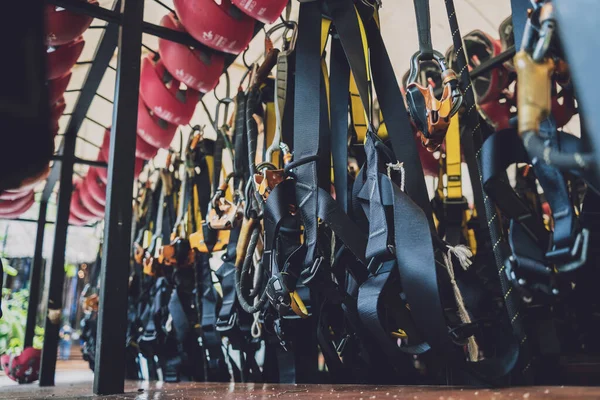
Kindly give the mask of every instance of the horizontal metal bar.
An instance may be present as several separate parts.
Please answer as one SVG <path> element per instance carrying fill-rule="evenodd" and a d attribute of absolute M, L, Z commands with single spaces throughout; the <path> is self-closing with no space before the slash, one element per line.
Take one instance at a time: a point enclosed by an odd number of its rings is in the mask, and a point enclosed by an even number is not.
<path fill-rule="evenodd" d="M 154 54 L 158 54 L 158 52 L 157 51 L 142 43 L 142 47 L 151 52 Z"/>
<path fill-rule="evenodd" d="M 107 127 L 101 123 L 87 116 L 86 115 L 85 119 L 105 129 L 106 130 L 109 128 Z"/>
<path fill-rule="evenodd" d="M 86 165 L 103 168 L 107 168 L 108 166 L 106 162 L 97 160 L 87 160 L 79 158 L 80 157 L 75 157 L 74 162 L 74 163 L 79 164 Z"/>
<path fill-rule="evenodd" d="M 157 3 L 166 9 L 170 12 L 173 13 L 174 11 L 173 9 L 162 2 L 163 1 L 157 0 L 153 0 Z"/>
<path fill-rule="evenodd" d="M 16 218 L 12 219 L 8 218 L 4 218 L 0 217 L 0 220 L 5 221 L 13 221 L 18 222 L 33 223 L 37 224 L 39 220 L 24 218 Z M 81 227 L 88 227 L 92 228 L 99 222 L 95 222 L 90 225 L 84 225 Z M 53 221 L 47 221 L 46 219 L 45 224 L 55 225 L 54 224 L 56 223 Z M 75 225 L 69 224 L 69 226 L 81 226 L 79 225 Z"/>
<path fill-rule="evenodd" d="M 497 56 L 490 59 L 484 62 L 472 70 L 470 73 L 471 78 L 474 79 L 494 68 L 499 66 L 510 59 L 515 56 L 515 48 L 516 47 L 512 46 Z"/>
<path fill-rule="evenodd" d="M 96 93 L 96 96 L 106 101 L 107 102 L 111 103 L 109 104 L 114 104 L 114 102 L 106 97 L 98 93 Z"/>
<path fill-rule="evenodd" d="M 75 164 L 79 164 L 93 166 L 98 167 L 107 168 L 107 163 L 103 161 L 82 159 L 76 156 L 72 159 Z M 53 160 L 62 161 L 64 160 L 64 157 L 60 155 L 53 155 L 51 159 Z"/>
<path fill-rule="evenodd" d="M 81 136 L 78 136 L 77 139 L 81 140 L 86 143 L 98 149 L 101 147 L 92 142 L 88 139 Z"/>
<path fill-rule="evenodd" d="M 85 14 L 101 20 L 118 24 L 122 24 L 122 18 L 121 13 L 101 7 L 96 6 L 90 3 L 76 0 L 48 0 L 49 3 L 62 7 L 71 11 Z M 148 34 L 155 36 L 171 41 L 189 46 L 212 53 L 216 52 L 202 44 L 187 33 L 173 30 L 154 24 L 144 21 L 142 24 L 142 32 Z"/>
<path fill-rule="evenodd" d="M 23 222 L 32 223 L 38 223 L 38 220 L 33 219 L 21 218 L 16 218 L 10 219 L 12 218 L 6 218 L 0 217 L 0 220 L 9 221 Z M 53 224 L 56 222 L 49 221 L 45 221 L 45 224 Z"/>

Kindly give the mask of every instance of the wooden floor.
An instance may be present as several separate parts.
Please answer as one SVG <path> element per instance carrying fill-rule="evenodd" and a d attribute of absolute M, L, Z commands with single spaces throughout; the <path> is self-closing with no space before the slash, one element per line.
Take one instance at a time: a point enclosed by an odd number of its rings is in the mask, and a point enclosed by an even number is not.
<path fill-rule="evenodd" d="M 549 387 L 519 388 L 496 390 L 452 389 L 436 387 L 368 386 L 350 385 L 301 385 L 194 383 L 167 384 L 126 381 L 125 394 L 109 396 L 92 396 L 92 373 L 87 369 L 87 365 L 80 361 L 59 362 L 57 367 L 56 386 L 51 388 L 40 388 L 37 384 L 25 385 L 18 385 L 4 376 L 0 376 L 0 399 L 126 399 L 149 400 L 181 400 L 194 399 L 205 400 L 225 399 L 254 400 L 273 399 L 295 399 L 300 400 L 309 399 L 330 400 L 358 399 L 369 400 L 374 399 L 385 400 L 389 399 L 412 400 L 472 400 L 563 399 L 600 399 L 600 388 L 590 387 Z"/>

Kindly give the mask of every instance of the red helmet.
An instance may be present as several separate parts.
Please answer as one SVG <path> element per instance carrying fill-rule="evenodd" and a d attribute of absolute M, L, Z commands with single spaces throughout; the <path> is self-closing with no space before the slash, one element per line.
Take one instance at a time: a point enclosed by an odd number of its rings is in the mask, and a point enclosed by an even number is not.
<path fill-rule="evenodd" d="M 9 378 L 19 383 L 31 383 L 38 379 L 41 359 L 41 350 L 30 347 L 26 347 L 19 356 L 5 354 L 0 359 L 4 371 Z"/>
<path fill-rule="evenodd" d="M 183 125 L 188 123 L 192 117 L 197 103 L 201 97 L 200 93 L 188 88 L 186 89 L 180 88 L 180 81 L 174 78 L 165 68 L 161 60 L 155 64 L 149 56 L 142 60 L 140 87 L 140 94 L 144 102 L 152 111 L 157 116 L 173 124 L 179 125 Z"/>
<path fill-rule="evenodd" d="M 29 194 L 30 190 L 28 189 L 24 190 L 19 189 L 15 190 L 7 190 L 1 193 L 0 196 L 0 200 L 5 200 L 12 201 L 23 198 Z"/>
<path fill-rule="evenodd" d="M 109 150 L 109 143 L 110 137 L 108 133 L 105 133 L 104 141 L 103 142 L 98 155 L 98 161 L 108 162 Z M 138 157 L 135 158 L 134 174 L 134 178 L 137 178 L 140 174 L 142 170 L 145 160 Z M 105 184 L 107 183 L 107 172 L 108 172 L 106 168 L 96 168 L 96 171 L 101 181 Z"/>
<path fill-rule="evenodd" d="M 20 198 L 13 200 L 0 200 L 0 213 L 12 213 L 16 211 L 22 210 L 28 203 L 33 203 L 34 195 L 33 189 L 24 196 Z M 27 210 L 25 209 L 23 212 Z"/>
<path fill-rule="evenodd" d="M 33 206 L 34 202 L 35 202 L 33 198 L 26 204 L 23 207 L 19 209 L 9 213 L 9 212 L 0 211 L 0 217 L 4 219 L 11 219 L 20 217 L 20 216 L 26 212 Z"/>
<path fill-rule="evenodd" d="M 57 47 L 47 53 L 47 61 L 48 59 L 47 68 L 47 80 L 55 79 L 63 76 L 69 73 L 77 61 L 82 52 L 85 42 L 81 37 L 71 42 Z"/>
<path fill-rule="evenodd" d="M 0 208 L 0 217 L 7 219 L 14 218 L 18 217 L 30 209 L 35 202 L 33 192 L 28 192 L 26 196 L 11 203 L 14 205 L 16 203 L 20 204 L 18 208 L 11 206 L 10 209 Z"/>
<path fill-rule="evenodd" d="M 48 88 L 49 104 L 53 104 L 60 100 L 68 85 L 72 74 L 70 72 L 65 75 L 52 80 L 48 80 Z"/>
<path fill-rule="evenodd" d="M 87 188 L 86 179 L 80 188 L 80 198 L 82 203 L 86 208 L 89 211 L 96 216 L 100 218 L 104 217 L 105 211 L 104 205 L 100 203 L 92 196 Z"/>
<path fill-rule="evenodd" d="M 82 226 L 86 225 L 89 221 L 84 220 L 80 218 L 71 210 L 68 221 L 69 224 L 75 226 Z"/>
<path fill-rule="evenodd" d="M 62 115 L 66 107 L 66 104 L 62 95 L 51 107 L 50 117 L 51 121 L 58 121 L 58 120 Z"/>
<path fill-rule="evenodd" d="M 76 187 L 72 194 L 70 209 L 72 215 L 83 221 L 90 221 L 98 218 L 97 216 L 86 208 L 84 204 L 81 201 L 80 188 Z"/>
<path fill-rule="evenodd" d="M 247 47 L 253 37 L 255 21 L 232 5 L 230 0 L 221 0 L 219 5 L 213 0 L 174 0 L 174 4 L 178 17 L 190 35 L 208 47 L 227 53 L 239 54 Z"/>
<path fill-rule="evenodd" d="M 498 131 L 510 128 L 511 108 L 511 103 L 507 101 L 508 102 L 501 103 L 497 100 L 496 100 L 479 105 L 482 112 L 488 119 L 493 125 L 495 130 Z"/>
<path fill-rule="evenodd" d="M 84 190 L 88 191 L 97 202 L 104 206 L 106 201 L 106 186 L 99 177 L 97 171 L 96 167 L 90 167 L 84 182 Z"/>
<path fill-rule="evenodd" d="M 158 44 L 160 57 L 170 74 L 180 80 L 187 86 L 199 92 L 208 92 L 215 88 L 224 69 L 225 60 L 222 54 L 196 49 L 171 41 L 159 38 Z M 168 14 L 163 17 L 160 25 L 173 30 L 184 32 L 184 28 L 174 14 Z"/>
<path fill-rule="evenodd" d="M 106 185 L 108 181 L 107 182 L 107 177 L 108 169 L 106 168 L 102 168 L 98 167 L 97 170 L 98 175 L 102 182 Z M 108 162 L 103 155 L 102 150 L 102 148 L 98 155 L 97 160 L 98 161 L 104 162 L 108 164 Z M 137 163 L 137 157 L 136 159 L 136 165 Z"/>
<path fill-rule="evenodd" d="M 102 157 L 102 159 L 107 161 L 109 158 L 110 135 L 110 128 L 106 130 L 105 131 L 105 132 L 102 144 L 100 148 L 99 158 L 100 157 Z"/>
<path fill-rule="evenodd" d="M 136 135 L 136 150 L 135 154 L 136 158 L 141 158 L 144 160 L 148 160 L 153 158 L 157 153 L 158 149 L 149 144 L 142 139 L 140 135 Z M 100 151 L 101 156 L 104 160 L 109 158 L 110 130 L 106 130 L 103 142 Z"/>
<path fill-rule="evenodd" d="M 156 148 L 168 148 L 170 145 L 176 132 L 177 126 L 169 123 L 152 114 L 148 109 L 140 96 L 138 103 L 138 109 L 137 132 L 138 136 L 142 138 L 147 143 Z"/>
<path fill-rule="evenodd" d="M 140 158 L 144 160 L 149 160 L 156 156 L 158 149 L 145 141 L 139 136 L 141 135 L 136 135 L 136 150 L 135 154 L 136 158 Z"/>
<path fill-rule="evenodd" d="M 502 43 L 481 30 L 474 30 L 463 37 L 466 51 L 469 55 L 469 71 L 490 59 L 499 55 L 502 51 Z M 473 80 L 473 88 L 479 104 L 496 101 L 503 96 L 503 91 L 509 84 L 509 72 L 503 67 L 491 69 Z M 458 72 L 456 57 L 453 46 L 451 46 L 446 53 L 446 59 L 450 68 Z"/>
<path fill-rule="evenodd" d="M 255 19 L 266 24 L 271 24 L 277 20 L 285 8 L 288 3 L 288 0 L 231 0 L 233 4 L 246 14 Z"/>
<path fill-rule="evenodd" d="M 47 5 L 45 11 L 46 21 L 46 41 L 49 46 L 58 46 L 69 42 L 77 38 L 87 30 L 91 23 L 93 18 L 84 14 L 79 13 L 75 13 L 53 5 Z M 98 1 L 94 0 L 88 0 L 89 4 L 98 5 Z"/>
<path fill-rule="evenodd" d="M 24 191 L 31 190 L 43 180 L 47 178 L 50 173 L 50 166 L 48 163 L 43 169 L 36 173 L 22 180 L 20 186 L 12 190 Z"/>
<path fill-rule="evenodd" d="M 66 105 L 63 98 L 61 97 L 62 100 L 60 100 L 54 104 L 51 108 L 50 113 L 50 127 L 53 132 L 58 132 L 59 128 L 59 120 L 63 113 L 66 107 Z"/>

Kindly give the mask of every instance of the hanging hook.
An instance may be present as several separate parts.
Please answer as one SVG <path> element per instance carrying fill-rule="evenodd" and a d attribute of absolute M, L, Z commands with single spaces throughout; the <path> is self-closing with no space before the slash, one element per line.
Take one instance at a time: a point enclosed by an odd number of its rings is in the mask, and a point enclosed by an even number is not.
<path fill-rule="evenodd" d="M 253 69 L 252 68 L 252 66 L 247 63 L 246 59 L 246 55 L 249 49 L 249 47 L 248 45 L 242 54 L 242 60 L 245 67 L 249 70 Z"/>

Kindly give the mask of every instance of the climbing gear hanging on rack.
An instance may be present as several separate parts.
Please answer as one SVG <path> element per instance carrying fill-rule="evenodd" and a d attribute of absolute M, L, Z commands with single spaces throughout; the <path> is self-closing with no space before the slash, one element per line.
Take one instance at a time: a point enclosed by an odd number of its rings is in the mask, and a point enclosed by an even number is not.
<path fill-rule="evenodd" d="M 591 168 L 595 161 L 592 155 L 578 152 L 566 153 L 546 146 L 539 134 L 541 122 L 550 115 L 551 107 L 552 84 L 554 80 L 565 81 L 565 65 L 563 60 L 554 61 L 553 56 L 558 56 L 552 53 L 556 26 L 553 1 L 542 1 L 535 4 L 527 22 L 520 50 L 515 56 L 514 62 L 518 77 L 519 83 L 517 91 L 518 131 L 528 152 L 532 158 L 538 158 L 547 164 L 562 169 L 586 169 Z"/>
<path fill-rule="evenodd" d="M 411 59 L 409 75 L 407 79 L 406 98 L 410 115 L 421 137 L 423 145 L 427 147 L 429 151 L 435 151 L 442 143 L 452 116 L 457 112 L 462 103 L 462 95 L 458 87 L 458 79 L 455 72 L 446 65 L 446 61 L 441 53 L 433 49 L 431 40 L 429 2 L 428 0 L 415 0 L 414 2 L 419 40 L 419 51 L 414 54 Z M 424 86 L 418 83 L 421 62 L 436 62 L 440 69 L 442 93 L 440 99 L 435 95 L 433 87 L 427 81 Z"/>

